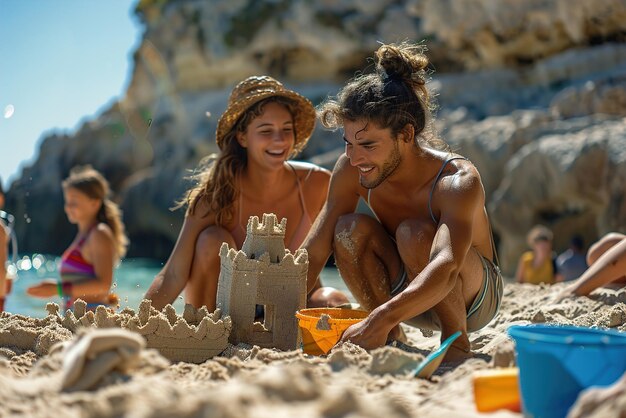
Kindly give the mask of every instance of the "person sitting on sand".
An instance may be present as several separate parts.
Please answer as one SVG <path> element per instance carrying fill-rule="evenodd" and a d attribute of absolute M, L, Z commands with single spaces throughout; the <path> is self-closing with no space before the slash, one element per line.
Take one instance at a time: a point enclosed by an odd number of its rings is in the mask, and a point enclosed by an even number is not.
<path fill-rule="evenodd" d="M 375 53 L 376 73 L 354 77 L 340 92 L 336 99 L 329 99 L 320 106 L 318 113 L 323 125 L 329 128 L 343 128 L 345 150 L 334 167 L 327 201 L 303 245 L 309 254 L 308 288 L 313 289 L 319 273 L 332 251 L 342 278 L 361 306 L 369 312 L 367 318 L 345 330 L 340 342 L 350 341 L 367 349 L 376 348 L 401 335 L 400 323 L 441 331 L 442 342 L 457 331 L 462 332 L 446 355 L 449 360 L 470 357 L 470 345 L 467 333 L 485 327 L 499 311 L 503 285 L 499 268 L 494 264 L 495 248 L 485 205 L 485 193 L 478 170 L 468 159 L 452 152 L 444 141 L 433 136 L 427 137 L 431 105 L 426 83 L 428 61 L 421 46 L 404 43 L 383 45 Z M 371 216 L 354 212 L 361 198 L 371 210 Z"/>
<path fill-rule="evenodd" d="M 10 290 L 11 281 L 8 277 L 8 273 L 6 267 L 8 256 L 8 244 L 10 236 L 10 232 L 8 226 L 0 216 L 0 312 L 4 311 L 5 300 Z M 2 180 L 0 177 L 0 211 L 3 210 L 5 197 L 2 185 Z"/>
<path fill-rule="evenodd" d="M 581 276 L 588 267 L 584 246 L 584 239 L 578 234 L 573 236 L 570 240 L 569 248 L 559 255 L 556 259 L 556 267 L 557 269 L 556 282 L 571 281 Z"/>
<path fill-rule="evenodd" d="M 522 283 L 538 284 L 542 283 L 549 284 L 553 284 L 556 280 L 556 267 L 552 246 L 553 235 L 549 228 L 542 225 L 536 225 L 531 229 L 527 235 L 527 242 L 531 250 L 523 253 L 519 260 L 516 275 L 517 282 Z"/>
<path fill-rule="evenodd" d="M 589 248 L 587 255 L 587 261 L 589 268 L 578 278 L 569 284 L 562 290 L 557 298 L 559 300 L 571 296 L 581 296 L 588 295 L 594 290 L 601 286 L 612 285 L 623 287 L 626 283 L 626 235 L 616 232 L 612 232 L 607 234 Z"/>
<path fill-rule="evenodd" d="M 218 121 L 215 140 L 221 152 L 217 157 L 209 155 L 210 167 L 200 173 L 198 185 L 189 190 L 184 203 L 188 206 L 183 225 L 172 253 L 162 270 L 158 273 L 145 296 L 158 310 L 174 300 L 185 287 L 186 302 L 198 308 L 204 305 L 212 312 L 215 308 L 220 266 L 219 248 L 225 241 L 232 248 L 240 249 L 245 241 L 248 218 L 253 215 L 261 217 L 265 213 L 275 213 L 278 219 L 288 219 L 285 241 L 286 247 L 293 252 L 298 249 L 325 201 L 330 176 L 328 171 L 312 164 L 288 160 L 304 148 L 313 131 L 315 122 L 315 109 L 309 100 L 297 93 L 287 89 L 278 81 L 268 76 L 251 76 L 238 84 L 231 93 L 227 108 Z M 347 296 L 335 289 L 318 287 L 309 297 L 308 306 L 333 306 L 348 302 Z"/>
<path fill-rule="evenodd" d="M 98 305 L 117 305 L 117 297 L 110 293 L 115 265 L 125 254 L 128 240 L 125 234 L 120 211 L 117 205 L 108 198 L 109 186 L 105 178 L 97 171 L 89 166 L 73 168 L 68 178 L 62 182 L 65 204 L 64 208 L 69 222 L 78 226 L 78 233 L 69 247 L 62 255 L 59 267 L 60 280 L 45 280 L 41 283 L 26 289 L 29 295 L 41 298 L 48 298 L 57 294 L 63 298 L 66 310 L 71 308 L 75 299 L 80 298 L 87 302 L 88 308 L 93 309 Z"/>

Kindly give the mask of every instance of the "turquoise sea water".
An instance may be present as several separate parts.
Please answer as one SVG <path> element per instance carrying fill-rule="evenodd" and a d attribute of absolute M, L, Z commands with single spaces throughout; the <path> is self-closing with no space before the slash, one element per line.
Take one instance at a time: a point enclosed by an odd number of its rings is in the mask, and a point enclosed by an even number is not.
<path fill-rule="evenodd" d="M 5 308 L 7 312 L 35 317 L 46 317 L 45 305 L 49 302 L 54 302 L 61 305 L 61 300 L 57 297 L 46 299 L 33 298 L 26 294 L 26 289 L 46 278 L 58 278 L 57 270 L 58 258 L 38 254 L 30 256 L 22 256 L 9 268 L 16 272 L 18 279 L 14 282 L 12 291 L 6 298 Z M 127 307 L 137 309 L 139 304 L 162 265 L 162 263 L 146 259 L 125 259 L 114 273 L 113 291 L 120 297 L 120 309 Z M 335 268 L 327 267 L 322 273 L 321 278 L 324 285 L 335 287 L 349 293 L 346 287 Z M 173 304 L 177 312 L 182 313 L 184 305 L 183 295 L 180 295 Z"/>

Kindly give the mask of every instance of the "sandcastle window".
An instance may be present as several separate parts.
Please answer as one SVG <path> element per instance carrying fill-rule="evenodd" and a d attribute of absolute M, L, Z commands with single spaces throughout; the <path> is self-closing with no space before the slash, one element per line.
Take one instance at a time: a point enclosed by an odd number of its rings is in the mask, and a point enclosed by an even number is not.
<path fill-rule="evenodd" d="M 258 323 L 263 326 L 263 331 L 271 332 L 273 327 L 274 311 L 274 305 L 258 305 L 257 303 L 255 311 L 255 317 L 254 322 Z"/>

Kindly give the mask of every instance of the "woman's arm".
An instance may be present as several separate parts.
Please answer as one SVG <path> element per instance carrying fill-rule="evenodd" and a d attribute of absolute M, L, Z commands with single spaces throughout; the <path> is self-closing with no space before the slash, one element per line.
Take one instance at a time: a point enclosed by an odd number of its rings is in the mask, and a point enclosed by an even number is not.
<path fill-rule="evenodd" d="M 152 300 L 152 306 L 160 310 L 166 305 L 172 303 L 175 299 L 184 289 L 190 277 L 192 263 L 197 239 L 201 232 L 208 227 L 215 224 L 215 217 L 213 213 L 209 213 L 205 216 L 203 216 L 207 211 L 207 204 L 203 201 L 199 201 L 196 206 L 194 213 L 187 213 L 176 243 L 172 252 L 168 260 L 161 271 L 156 275 L 150 287 L 146 293 L 144 298 Z"/>

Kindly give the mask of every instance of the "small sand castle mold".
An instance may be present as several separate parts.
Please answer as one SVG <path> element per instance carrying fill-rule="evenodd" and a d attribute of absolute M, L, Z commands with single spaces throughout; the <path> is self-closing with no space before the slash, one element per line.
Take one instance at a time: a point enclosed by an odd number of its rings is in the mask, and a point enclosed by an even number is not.
<path fill-rule="evenodd" d="M 138 314 L 133 309 L 127 308 L 118 313 L 99 305 L 94 312 L 86 310 L 86 303 L 79 299 L 74 304 L 74 311 L 68 310 L 60 318 L 58 305 L 49 303 L 47 309 L 49 316 L 56 316 L 60 325 L 74 333 L 81 327 L 110 328 L 117 327 L 126 329 L 142 335 L 146 341 L 147 347 L 156 349 L 165 357 L 174 362 L 181 361 L 195 363 L 201 363 L 219 354 L 226 349 L 231 328 L 231 321 L 229 317 L 222 318 L 219 309 L 210 314 L 205 307 L 196 310 L 190 303 L 186 305 L 182 316 L 176 314 L 175 309 L 169 304 L 160 312 L 151 306 L 151 301 L 145 299 L 140 303 Z"/>
<path fill-rule="evenodd" d="M 232 329 L 230 339 L 231 344 L 246 343 L 268 348 L 273 347 L 283 350 L 292 350 L 300 347 L 300 338 L 297 320 L 295 316 L 296 311 L 305 307 L 306 299 L 306 279 L 308 268 L 308 255 L 305 249 L 298 250 L 293 254 L 283 246 L 287 221 L 284 217 L 278 225 L 275 214 L 264 214 L 262 223 L 257 216 L 250 217 L 247 226 L 247 235 L 241 250 L 237 251 L 229 247 L 227 243 L 222 244 L 220 251 L 221 265 L 217 296 L 217 306 L 232 319 Z M 265 308 L 263 322 L 255 322 L 256 305 L 261 305 Z"/>

